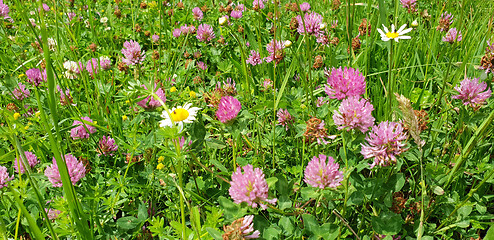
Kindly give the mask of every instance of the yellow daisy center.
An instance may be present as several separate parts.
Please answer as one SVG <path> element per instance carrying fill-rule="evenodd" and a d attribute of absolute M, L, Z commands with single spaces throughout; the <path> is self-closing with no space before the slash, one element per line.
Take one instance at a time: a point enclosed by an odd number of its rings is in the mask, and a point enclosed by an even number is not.
<path fill-rule="evenodd" d="M 397 32 L 389 32 L 385 34 L 387 35 L 386 36 L 391 39 L 397 38 L 399 35 Z"/>
<path fill-rule="evenodd" d="M 174 122 L 178 122 L 183 121 L 188 118 L 189 114 L 189 113 L 186 109 L 182 108 L 177 108 L 179 109 L 175 109 L 171 114 L 171 118 L 172 118 Z"/>

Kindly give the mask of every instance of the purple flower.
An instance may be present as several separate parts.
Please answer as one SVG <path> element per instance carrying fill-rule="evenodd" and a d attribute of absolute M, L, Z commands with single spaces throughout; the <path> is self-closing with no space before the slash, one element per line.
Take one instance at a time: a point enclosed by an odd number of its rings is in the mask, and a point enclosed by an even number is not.
<path fill-rule="evenodd" d="M 181 31 L 182 36 L 183 35 L 186 35 L 194 33 L 195 29 L 196 30 L 194 26 L 193 25 L 187 26 L 185 23 L 184 25 L 180 27 Z"/>
<path fill-rule="evenodd" d="M 161 106 L 161 103 L 153 96 L 149 96 L 144 99 L 136 103 L 140 106 L 145 109 L 149 109 L 152 110 L 156 108 Z M 164 92 L 161 88 L 157 88 L 156 82 L 154 86 L 153 93 L 155 90 L 155 94 L 164 102 L 166 101 L 166 97 Z M 144 85 L 142 85 L 143 88 L 147 90 L 147 87 Z M 141 96 L 137 97 L 139 98 L 143 97 Z"/>
<path fill-rule="evenodd" d="M 279 109 L 277 113 L 278 120 L 277 118 L 278 124 L 276 125 L 283 125 L 288 132 L 289 125 L 293 124 L 295 120 L 287 110 L 288 109 Z"/>
<path fill-rule="evenodd" d="M 10 18 L 9 13 L 9 8 L 5 3 L 4 5 L 3 0 L 0 0 L 0 17 L 4 17 L 2 18 L 6 19 Z"/>
<path fill-rule="evenodd" d="M 29 97 L 30 96 L 30 92 L 27 88 L 26 90 L 26 86 L 21 83 L 18 83 L 18 88 L 15 88 L 12 92 L 13 96 L 12 97 L 20 101 L 24 99 Z"/>
<path fill-rule="evenodd" d="M 269 56 L 264 58 L 265 62 L 269 63 L 270 62 L 275 61 L 275 64 L 279 63 L 283 58 L 284 56 L 283 50 L 285 47 L 283 43 L 281 41 L 273 39 L 266 47 L 266 49 L 270 54 Z"/>
<path fill-rule="evenodd" d="M 158 42 L 160 37 L 158 35 L 154 34 L 153 36 L 152 34 L 152 40 L 155 44 L 156 43 Z"/>
<path fill-rule="evenodd" d="M 361 144 L 362 146 L 361 154 L 365 157 L 363 159 L 374 158 L 374 162 L 370 164 L 370 168 L 377 166 L 387 166 L 391 163 L 396 163 L 396 155 L 398 155 L 405 151 L 406 142 L 404 142 L 407 138 L 407 136 L 403 129 L 403 127 L 401 123 L 385 121 L 376 126 L 372 126 L 372 130 L 369 134 L 365 139 L 368 142 L 365 144 Z"/>
<path fill-rule="evenodd" d="M 207 71 L 207 66 L 204 62 L 200 61 L 197 63 L 197 67 L 200 69 L 205 71 L 206 69 Z"/>
<path fill-rule="evenodd" d="M 196 38 L 200 41 L 202 42 L 206 41 L 210 41 L 215 38 L 215 33 L 214 35 L 213 29 L 210 25 L 206 24 L 202 24 L 198 26 L 197 30 L 197 34 Z"/>
<path fill-rule="evenodd" d="M 66 154 L 64 159 L 66 163 L 68 171 L 72 184 L 75 185 L 79 180 L 85 176 L 86 172 L 85 166 L 77 158 L 70 154 Z M 44 173 L 48 180 L 52 183 L 53 187 L 62 187 L 62 182 L 59 170 L 55 158 L 52 159 L 53 164 L 47 167 Z"/>
<path fill-rule="evenodd" d="M 253 224 L 254 215 L 249 215 L 242 218 L 236 220 L 230 225 L 224 227 L 224 230 L 226 232 L 222 235 L 223 239 L 250 239 L 259 238 L 260 234 L 261 233 L 257 230 L 254 231 Z"/>
<path fill-rule="evenodd" d="M 100 67 L 104 70 L 107 70 L 111 68 L 111 63 L 112 65 L 111 59 L 107 56 L 101 56 L 99 59 L 100 63 Z"/>
<path fill-rule="evenodd" d="M 57 219 L 61 212 L 60 210 L 52 209 L 53 208 L 47 209 L 45 207 L 45 213 L 46 211 L 49 220 L 53 220 Z"/>
<path fill-rule="evenodd" d="M 115 140 L 109 136 L 103 136 L 100 140 L 98 144 L 98 147 L 97 152 L 99 153 L 98 156 L 102 155 L 106 156 L 111 155 L 109 156 L 113 156 L 113 153 L 111 152 L 114 152 L 118 150 L 118 146 L 115 144 Z"/>
<path fill-rule="evenodd" d="M 368 129 L 374 125 L 374 117 L 372 116 L 373 106 L 368 100 L 364 99 L 360 99 L 360 96 L 350 96 L 342 101 L 338 111 L 334 111 L 333 119 L 335 124 L 338 125 L 338 130 L 341 130 L 347 128 L 347 132 L 351 129 L 357 129 L 364 133 L 368 131 Z"/>
<path fill-rule="evenodd" d="M 39 161 L 36 156 L 36 155 L 31 152 L 27 151 L 24 152 L 24 153 L 28 163 L 31 168 L 32 168 L 39 163 Z M 25 172 L 23 161 L 19 161 L 19 158 L 15 158 L 14 164 L 14 168 L 18 173 L 20 172 L 21 174 Z"/>
<path fill-rule="evenodd" d="M 175 28 L 177 29 L 174 29 L 173 33 L 172 33 L 175 38 L 177 38 L 181 36 L 182 30 L 179 28 Z"/>
<path fill-rule="evenodd" d="M 265 79 L 263 82 L 263 90 L 260 91 L 267 91 L 273 87 L 273 81 L 272 81 L 269 79 Z"/>
<path fill-rule="evenodd" d="M 238 167 L 236 171 L 232 175 L 231 187 L 229 189 L 229 193 L 235 203 L 239 204 L 245 202 L 250 206 L 255 208 L 259 205 L 262 209 L 266 209 L 267 206 L 263 202 L 267 202 L 271 204 L 276 204 L 277 198 L 269 200 L 268 197 L 268 191 L 269 189 L 263 173 L 261 169 L 257 168 L 254 169 L 252 165 L 248 164 L 242 168 Z"/>
<path fill-rule="evenodd" d="M 298 26 L 297 30 L 299 34 L 303 35 L 307 33 L 316 36 L 320 33 L 320 29 L 323 19 L 323 18 L 320 14 L 313 12 L 309 13 L 304 14 L 304 21 L 302 21 L 302 19 L 300 15 L 299 14 L 296 18 L 298 22 Z M 304 27 L 304 22 L 305 24 L 305 30 Z"/>
<path fill-rule="evenodd" d="M 459 42 L 462 40 L 462 36 L 461 31 L 457 31 L 457 29 L 455 28 L 451 28 L 442 39 L 442 41 L 447 42 L 448 42 L 451 44 L 455 42 Z"/>
<path fill-rule="evenodd" d="M 440 31 L 448 31 L 450 26 L 453 22 L 453 15 L 447 12 L 444 12 L 441 16 L 441 18 L 439 22 L 439 24 L 436 29 Z"/>
<path fill-rule="evenodd" d="M 319 157 L 315 156 L 312 159 L 308 164 L 305 170 L 304 182 L 313 187 L 323 189 L 327 187 L 331 188 L 335 188 L 341 185 L 341 181 L 343 180 L 343 173 L 339 169 L 339 164 L 334 162 L 334 159 L 330 156 L 320 154 Z"/>
<path fill-rule="evenodd" d="M 304 3 L 300 4 L 300 9 L 302 12 L 306 12 L 310 10 L 311 7 L 309 3 L 307 2 L 302 2 Z"/>
<path fill-rule="evenodd" d="M 366 84 L 365 81 L 365 77 L 360 73 L 358 69 L 349 68 L 345 67 L 343 70 L 341 67 L 337 69 L 333 68 L 330 72 L 326 70 L 325 74 L 327 77 L 327 85 L 325 85 L 325 91 L 330 98 L 341 100 L 350 96 L 359 96 L 365 93 Z"/>
<path fill-rule="evenodd" d="M 471 78 L 465 78 L 460 84 L 460 86 L 455 86 L 455 90 L 460 94 L 452 96 L 453 99 L 461 99 L 464 105 L 468 105 L 472 107 L 477 108 L 484 104 L 487 99 L 492 95 L 491 89 L 486 89 L 488 85 L 484 82 L 479 82 L 478 78 L 469 79 Z"/>
<path fill-rule="evenodd" d="M 326 98 L 324 97 L 318 97 L 317 100 L 316 106 L 319 107 L 323 106 L 324 104 L 328 104 L 328 101 L 324 99 Z"/>
<path fill-rule="evenodd" d="M 266 0 L 254 0 L 253 3 L 253 8 L 256 9 L 264 9 L 265 7 L 264 2 L 266 2 Z"/>
<path fill-rule="evenodd" d="M 89 73 L 92 78 L 94 78 L 94 75 L 98 73 L 99 65 L 98 60 L 97 58 L 93 58 L 87 62 L 86 65 L 86 69 L 88 73 Z"/>
<path fill-rule="evenodd" d="M 196 7 L 192 9 L 194 19 L 200 21 L 203 19 L 203 13 L 199 7 Z"/>
<path fill-rule="evenodd" d="M 257 65 L 262 63 L 262 60 L 260 56 L 260 53 L 254 50 L 251 50 L 249 58 L 246 61 L 246 63 L 251 64 L 253 66 Z"/>
<path fill-rule="evenodd" d="M 67 16 L 69 20 L 69 22 L 72 21 L 73 18 L 76 17 L 76 13 L 72 12 L 68 12 L 67 15 Z"/>
<path fill-rule="evenodd" d="M 414 11 L 415 11 L 416 4 L 416 0 L 400 0 L 401 3 L 404 8 L 406 8 L 409 12 Z"/>
<path fill-rule="evenodd" d="M 71 136 L 74 140 L 79 139 L 89 138 L 89 135 L 96 132 L 96 128 L 93 126 L 89 125 L 86 123 L 83 124 L 83 122 L 75 120 L 72 126 L 78 126 L 76 127 L 71 129 Z M 91 123 L 93 123 L 93 121 L 88 117 L 82 117 L 81 119 Z M 88 132 L 89 130 L 89 134 Z"/>
<path fill-rule="evenodd" d="M 26 71 L 26 75 L 28 79 L 28 82 L 36 86 L 37 86 L 42 82 L 46 82 L 47 77 L 46 76 L 46 71 L 45 69 L 42 73 L 40 69 L 36 68 L 33 68 Z"/>
<path fill-rule="evenodd" d="M 138 64 L 142 64 L 145 58 L 145 52 L 141 52 L 141 47 L 138 42 L 131 40 L 132 41 L 127 41 L 123 44 L 124 48 L 121 51 L 124 56 L 124 58 L 122 58 L 122 62 L 123 62 L 129 66 L 132 65 Z"/>
<path fill-rule="evenodd" d="M 230 15 L 231 17 L 235 19 L 239 19 L 242 18 L 243 12 L 240 10 L 233 10 Z"/>
<path fill-rule="evenodd" d="M 71 95 L 70 90 L 67 88 L 65 91 L 65 92 L 59 87 L 61 86 L 57 86 L 57 90 L 59 91 L 60 95 L 60 102 L 62 106 L 65 106 L 73 103 L 73 99 Z"/>
<path fill-rule="evenodd" d="M 220 102 L 216 114 L 217 118 L 223 123 L 227 123 L 231 121 L 236 118 L 241 109 L 241 103 L 235 98 L 231 96 L 225 96 L 220 99 Z"/>
<path fill-rule="evenodd" d="M 330 43 L 329 36 L 325 34 L 325 33 L 321 31 L 318 35 L 316 39 L 316 40 L 317 43 L 321 43 L 323 45 L 328 45 Z"/>
<path fill-rule="evenodd" d="M 6 167 L 2 166 L 0 166 L 0 189 L 7 186 L 7 182 L 11 181 L 13 178 L 13 176 L 9 176 L 8 169 Z"/>
<path fill-rule="evenodd" d="M 42 6 L 44 11 L 48 12 L 49 10 L 50 12 L 50 8 L 47 4 L 43 3 Z"/>

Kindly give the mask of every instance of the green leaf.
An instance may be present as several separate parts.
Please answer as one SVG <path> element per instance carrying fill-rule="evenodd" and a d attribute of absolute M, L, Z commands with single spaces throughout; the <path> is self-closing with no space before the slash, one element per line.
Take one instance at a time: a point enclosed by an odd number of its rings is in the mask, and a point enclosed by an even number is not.
<path fill-rule="evenodd" d="M 280 239 L 279 234 L 280 236 L 281 231 L 278 226 L 270 226 L 270 227 L 264 230 L 263 233 L 263 238 L 267 240 L 272 240 L 270 239 L 276 240 Z"/>
<path fill-rule="evenodd" d="M 371 221 L 373 229 L 379 234 L 389 235 L 393 235 L 398 234 L 401 230 L 401 226 L 402 228 L 403 221 L 400 215 L 397 214 L 392 212 L 383 212 L 378 216 L 373 216 Z"/>
<path fill-rule="evenodd" d="M 494 240 L 494 225 L 491 225 L 484 238 L 484 240 Z"/>
<path fill-rule="evenodd" d="M 241 206 L 239 205 L 234 203 L 229 199 L 223 196 L 218 197 L 218 201 L 222 209 L 224 209 L 224 213 L 225 219 L 227 222 L 231 222 L 238 218 L 242 217 L 247 213 L 247 209 L 239 207 Z"/>
<path fill-rule="evenodd" d="M 284 216 L 279 220 L 279 224 L 285 232 L 286 235 L 291 235 L 295 229 L 295 228 L 292 221 L 289 217 Z"/>
<path fill-rule="evenodd" d="M 127 230 L 132 229 L 138 226 L 141 221 L 140 221 L 136 218 L 132 216 L 126 216 L 128 217 L 123 217 L 118 219 L 117 221 L 117 225 L 121 228 Z"/>
<path fill-rule="evenodd" d="M 226 147 L 226 145 L 222 142 L 216 139 L 208 139 L 207 138 L 206 143 L 209 148 L 216 149 L 222 149 Z"/>
<path fill-rule="evenodd" d="M 148 214 L 147 209 L 144 203 L 141 203 L 138 208 L 138 217 L 137 219 L 142 222 L 143 222 L 148 218 Z"/>
<path fill-rule="evenodd" d="M 206 227 L 206 230 L 210 235 L 212 237 L 216 240 L 223 240 L 222 235 L 223 234 L 219 231 L 215 229 L 210 227 Z"/>

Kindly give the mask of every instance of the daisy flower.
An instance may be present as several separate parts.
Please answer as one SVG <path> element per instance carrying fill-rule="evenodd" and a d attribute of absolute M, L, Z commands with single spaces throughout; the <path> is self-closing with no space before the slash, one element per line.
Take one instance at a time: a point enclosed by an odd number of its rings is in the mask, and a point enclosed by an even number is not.
<path fill-rule="evenodd" d="M 201 108 L 195 107 L 191 107 L 192 103 L 187 103 L 183 106 L 180 106 L 172 108 L 168 113 L 166 110 L 163 111 L 161 116 L 164 120 L 160 120 L 160 127 L 173 127 L 175 123 L 176 124 L 177 124 L 179 128 L 180 133 L 183 129 L 183 123 L 192 123 L 195 119 L 196 121 L 195 115 L 196 117 L 197 113 Z"/>
<path fill-rule="evenodd" d="M 383 27 L 384 31 L 378 28 L 377 30 L 381 35 L 381 39 L 384 41 L 388 41 L 392 39 L 394 39 L 397 43 L 399 40 L 400 39 L 411 39 L 411 37 L 409 36 L 405 36 L 405 34 L 409 33 L 412 29 L 413 28 L 404 29 L 406 28 L 406 24 L 402 25 L 396 32 L 395 27 L 393 23 L 391 26 L 391 31 L 389 31 L 387 27 L 383 25 Z"/>

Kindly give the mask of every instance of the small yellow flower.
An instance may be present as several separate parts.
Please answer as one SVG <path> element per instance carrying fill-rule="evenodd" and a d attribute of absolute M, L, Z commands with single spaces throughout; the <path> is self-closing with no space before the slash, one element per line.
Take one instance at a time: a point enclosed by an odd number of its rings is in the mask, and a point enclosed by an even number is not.
<path fill-rule="evenodd" d="M 18 75 L 18 78 L 21 78 L 25 76 L 25 74 L 22 74 Z"/>
<path fill-rule="evenodd" d="M 126 100 L 125 103 L 128 104 L 131 102 L 128 100 Z"/>
<path fill-rule="evenodd" d="M 158 159 L 158 162 L 162 162 L 164 159 L 163 155 L 162 157 L 161 155 Z"/>
<path fill-rule="evenodd" d="M 27 130 L 29 129 L 29 125 L 26 125 L 24 129 Z"/>
<path fill-rule="evenodd" d="M 15 112 L 13 116 L 14 118 L 16 120 L 21 116 L 20 113 L 16 112 L 16 114 Z"/>
<path fill-rule="evenodd" d="M 38 119 L 39 118 L 41 113 L 39 111 L 35 113 L 35 115 Z"/>
<path fill-rule="evenodd" d="M 170 92 L 176 92 L 177 91 L 176 87 L 171 87 L 170 90 Z"/>
<path fill-rule="evenodd" d="M 103 14 L 105 10 L 103 9 L 101 11 Z"/>
<path fill-rule="evenodd" d="M 122 118 L 123 121 L 127 120 L 128 117 L 125 115 L 123 115 Z"/>
<path fill-rule="evenodd" d="M 196 92 L 192 91 L 190 91 L 189 94 L 191 98 L 195 98 L 196 96 Z"/>
<path fill-rule="evenodd" d="M 306 107 L 306 105 L 305 104 L 301 104 L 300 108 L 301 106 L 301 109 L 305 109 Z"/>
<path fill-rule="evenodd" d="M 159 163 L 156 168 L 156 169 L 160 170 L 164 168 L 164 165 L 161 163 Z"/>

